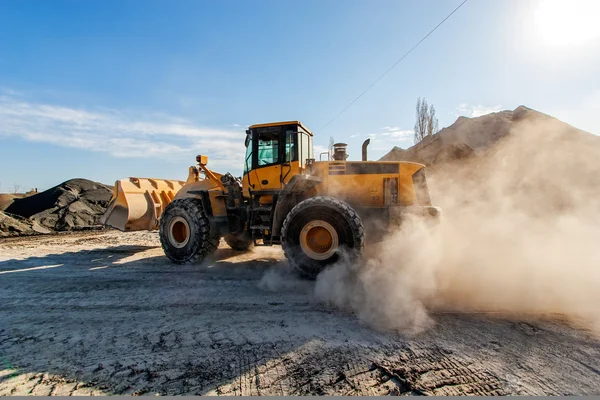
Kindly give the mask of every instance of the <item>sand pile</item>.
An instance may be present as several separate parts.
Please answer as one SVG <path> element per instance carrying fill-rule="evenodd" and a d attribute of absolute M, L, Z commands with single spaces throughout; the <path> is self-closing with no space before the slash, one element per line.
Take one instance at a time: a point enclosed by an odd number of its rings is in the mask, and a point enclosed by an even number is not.
<path fill-rule="evenodd" d="M 112 194 L 112 188 L 103 184 L 83 179 L 72 179 L 43 192 L 21 199 L 16 199 L 4 210 L 8 213 L 28 219 L 46 228 L 58 231 L 83 229 L 96 226 L 100 217 L 104 212 Z"/>
<path fill-rule="evenodd" d="M 555 118 L 523 106 L 519 106 L 513 111 L 503 111 L 474 118 L 459 117 L 454 124 L 441 130 L 436 134 L 427 138 L 406 150 L 396 147 L 380 159 L 386 161 L 414 161 L 430 165 L 482 155 L 510 133 L 517 125 L 545 123 L 551 131 L 556 132 L 589 134 L 573 127 Z"/>
<path fill-rule="evenodd" d="M 0 195 L 0 211 L 3 211 L 11 205 L 16 196 L 13 194 L 3 193 L 1 194 Z"/>
<path fill-rule="evenodd" d="M 26 193 L 0 193 L 0 211 L 4 211 L 5 210 L 13 203 L 14 199 L 18 199 L 23 198 L 29 195 L 34 194 L 33 192 L 30 192 Z"/>

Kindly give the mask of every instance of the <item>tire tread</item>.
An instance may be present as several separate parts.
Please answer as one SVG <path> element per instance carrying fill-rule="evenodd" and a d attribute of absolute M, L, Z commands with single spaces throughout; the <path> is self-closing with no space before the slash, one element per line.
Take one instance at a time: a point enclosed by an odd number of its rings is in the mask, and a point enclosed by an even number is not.
<path fill-rule="evenodd" d="M 282 247 L 285 256 L 288 260 L 292 267 L 306 277 L 312 279 L 317 278 L 315 274 L 307 272 L 302 266 L 297 264 L 297 260 L 290 256 L 290 248 L 286 240 L 288 229 L 291 222 L 294 217 L 308 208 L 316 206 L 321 206 L 335 209 L 345 218 L 352 228 L 355 244 L 354 248 L 359 254 L 364 247 L 365 239 L 365 233 L 363 224 L 361 219 L 357 212 L 349 205 L 343 201 L 329 196 L 319 196 L 304 200 L 292 208 L 286 217 L 282 225 L 281 235 L 282 241 Z"/>
<path fill-rule="evenodd" d="M 175 199 L 168 205 L 160 219 L 159 226 L 159 233 L 161 245 L 168 258 L 173 262 L 177 264 L 195 263 L 200 261 L 210 254 L 217 250 L 219 243 L 219 238 L 211 234 L 210 221 L 206 213 L 200 200 L 195 198 Z M 176 258 L 170 253 L 167 232 L 167 216 L 172 213 L 178 210 L 182 210 L 192 216 L 198 216 L 187 223 L 191 225 L 195 224 L 198 228 L 199 235 L 192 235 L 189 240 L 193 240 L 192 247 L 196 249 L 194 253 L 182 259 Z"/>

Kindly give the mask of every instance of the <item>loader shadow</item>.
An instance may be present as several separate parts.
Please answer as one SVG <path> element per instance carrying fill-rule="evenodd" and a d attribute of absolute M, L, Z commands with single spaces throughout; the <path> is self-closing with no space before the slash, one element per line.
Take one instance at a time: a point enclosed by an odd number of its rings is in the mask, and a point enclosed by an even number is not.
<path fill-rule="evenodd" d="M 78 269 L 91 268 L 94 266 L 111 266 L 118 265 L 120 261 L 128 257 L 147 250 L 154 249 L 156 246 L 124 245 L 101 249 L 87 250 L 83 250 L 53 254 L 49 254 L 41 257 L 34 256 L 23 259 L 12 259 L 0 261 L 0 274 L 8 274 L 21 272 L 42 271 L 47 269 L 60 268 Z"/>
<path fill-rule="evenodd" d="M 281 258 L 266 256 L 257 256 L 251 252 L 238 251 L 228 248 L 220 248 L 200 263 L 179 265 L 172 263 L 162 252 L 160 246 L 131 245 L 120 245 L 101 249 L 83 250 L 29 257 L 24 259 L 11 259 L 0 261 L 0 275 L 13 274 L 13 273 L 42 271 L 58 268 L 72 270 L 99 270 L 109 268 L 147 268 L 155 272 L 162 270 L 171 273 L 175 271 L 183 273 L 203 272 L 218 273 L 246 272 L 258 274 L 272 267 L 284 262 Z M 130 261 L 126 259 L 148 250 L 156 250 L 157 255 L 152 254 L 136 260 Z"/>

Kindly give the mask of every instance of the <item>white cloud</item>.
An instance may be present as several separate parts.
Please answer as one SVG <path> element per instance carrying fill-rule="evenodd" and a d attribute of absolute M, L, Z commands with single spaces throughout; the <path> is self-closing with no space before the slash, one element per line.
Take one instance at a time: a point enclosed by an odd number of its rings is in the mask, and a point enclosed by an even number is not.
<path fill-rule="evenodd" d="M 385 131 L 378 134 L 374 134 L 374 136 L 379 136 L 391 138 L 397 140 L 404 140 L 407 138 L 413 138 L 414 134 L 414 130 L 406 130 L 399 127 L 384 127 L 379 129 Z"/>
<path fill-rule="evenodd" d="M 320 161 L 321 153 L 325 153 L 329 152 L 328 147 L 314 144 L 313 147 L 315 161 Z M 323 161 L 327 160 L 326 159 L 326 157 L 324 154 L 323 156 Z"/>
<path fill-rule="evenodd" d="M 380 128 L 378 132 L 371 133 L 364 135 L 371 139 L 369 147 L 369 151 L 371 151 L 375 154 L 382 155 L 390 150 L 395 146 L 406 148 L 413 145 L 414 135 L 414 130 L 403 129 L 397 126 L 386 126 L 381 128 Z"/>
<path fill-rule="evenodd" d="M 456 109 L 457 111 L 456 116 L 465 116 L 473 118 L 474 117 L 478 117 L 487 114 L 500 111 L 503 109 L 501 105 L 490 106 L 476 105 L 470 105 L 465 103 L 461 103 L 463 104 L 458 105 Z"/>
<path fill-rule="evenodd" d="M 197 153 L 207 154 L 217 164 L 238 168 L 243 162 L 245 132 L 241 130 L 229 130 L 200 127 L 181 119 L 164 115 L 154 114 L 141 118 L 116 110 L 93 111 L 62 106 L 29 102 L 3 89 L 0 95 L 0 137 L 18 137 L 28 141 L 46 143 L 61 146 L 108 153 L 115 157 L 157 157 L 168 158 L 193 157 Z"/>
<path fill-rule="evenodd" d="M 380 128 L 380 132 L 370 133 L 367 135 L 371 140 L 371 144 L 373 147 L 378 146 L 390 145 L 390 142 L 412 142 L 414 135 L 414 131 L 412 130 L 402 129 L 396 126 L 388 126 Z M 397 143 L 392 144 L 397 146 Z"/>
<path fill-rule="evenodd" d="M 3 94 L 11 96 L 23 96 L 23 93 L 9 88 L 4 87 L 0 87 L 0 94 Z"/>

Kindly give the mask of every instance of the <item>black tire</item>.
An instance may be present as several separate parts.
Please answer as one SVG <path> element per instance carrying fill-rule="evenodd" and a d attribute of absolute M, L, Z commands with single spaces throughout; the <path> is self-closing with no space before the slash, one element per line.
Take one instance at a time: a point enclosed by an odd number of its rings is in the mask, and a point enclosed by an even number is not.
<path fill-rule="evenodd" d="M 340 259 L 341 251 L 345 252 L 346 262 L 353 263 L 358 259 L 364 246 L 364 226 L 356 211 L 345 202 L 331 197 L 315 197 L 303 201 L 294 207 L 284 220 L 281 233 L 282 247 L 290 265 L 304 277 L 310 279 L 315 279 L 320 272 Z M 303 250 L 300 238 L 302 231 L 315 221 L 325 222 L 336 232 L 338 244 L 337 249 L 331 246 L 323 256 L 327 256 L 327 259 L 315 259 Z M 330 256 L 326 254 L 334 251 Z"/>
<path fill-rule="evenodd" d="M 225 242 L 233 249 L 239 251 L 245 251 L 249 249 L 253 244 L 252 239 L 247 238 L 242 235 L 228 234 L 224 236 Z"/>
<path fill-rule="evenodd" d="M 160 219 L 159 228 L 159 234 L 162 247 L 167 257 L 173 262 L 179 264 L 200 262 L 208 255 L 212 253 L 217 249 L 219 242 L 219 238 L 211 234 L 210 222 L 203 208 L 202 202 L 198 199 L 194 198 L 185 198 L 172 201 L 166 208 Z"/>

